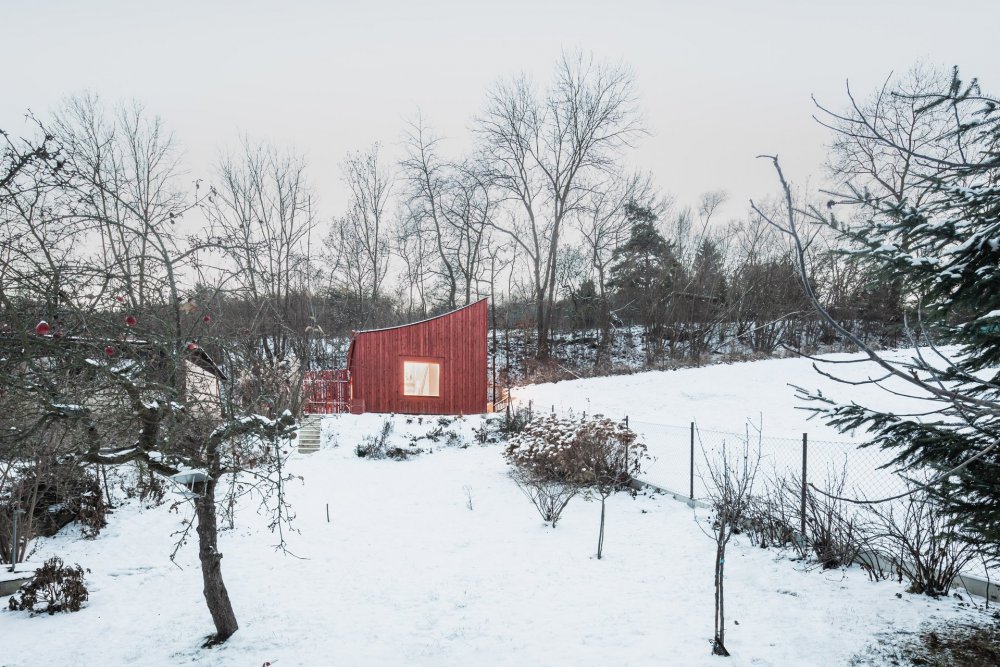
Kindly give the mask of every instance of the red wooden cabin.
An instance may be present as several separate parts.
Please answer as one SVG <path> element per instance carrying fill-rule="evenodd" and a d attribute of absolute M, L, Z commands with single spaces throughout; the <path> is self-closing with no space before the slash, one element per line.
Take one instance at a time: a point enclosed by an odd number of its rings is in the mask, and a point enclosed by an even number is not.
<path fill-rule="evenodd" d="M 331 374 L 330 381 L 335 387 L 326 386 L 317 394 L 318 381 L 306 379 L 306 412 L 346 412 L 347 403 L 342 399 L 346 389 L 351 412 L 423 414 L 477 414 L 487 412 L 487 386 L 488 380 L 487 341 L 488 319 L 487 300 L 483 299 L 466 307 L 416 323 L 389 328 L 355 332 L 349 348 L 347 376 Z"/>

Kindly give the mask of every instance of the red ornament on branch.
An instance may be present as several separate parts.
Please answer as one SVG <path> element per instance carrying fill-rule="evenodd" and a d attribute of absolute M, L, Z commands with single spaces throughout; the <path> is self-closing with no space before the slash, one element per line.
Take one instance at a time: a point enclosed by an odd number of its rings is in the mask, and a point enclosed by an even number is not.
<path fill-rule="evenodd" d="M 197 344 L 193 342 L 189 342 L 186 347 L 187 347 L 187 350 L 192 351 L 198 349 L 198 345 Z"/>
<path fill-rule="evenodd" d="M 125 324 L 129 327 L 134 327 L 137 323 L 137 318 L 133 315 L 127 315 L 124 320 Z"/>
<path fill-rule="evenodd" d="M 48 334 L 51 328 L 49 324 L 44 320 L 42 320 L 36 324 L 35 329 L 36 334 L 44 336 L 44 335 Z"/>
<path fill-rule="evenodd" d="M 203 318 L 203 322 L 206 324 L 211 324 L 212 320 L 211 316 L 206 314 Z"/>
<path fill-rule="evenodd" d="M 115 356 L 116 352 L 116 348 L 111 345 L 107 345 L 104 349 L 105 354 L 110 357 L 111 357 Z"/>

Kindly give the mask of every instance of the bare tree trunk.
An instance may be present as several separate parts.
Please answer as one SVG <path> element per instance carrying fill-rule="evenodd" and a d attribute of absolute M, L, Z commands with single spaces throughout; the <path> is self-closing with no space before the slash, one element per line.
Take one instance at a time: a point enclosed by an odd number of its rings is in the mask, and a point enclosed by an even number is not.
<path fill-rule="evenodd" d="M 539 299 L 536 305 L 537 329 L 537 334 L 538 338 L 537 342 L 536 359 L 543 360 L 547 360 L 550 354 L 549 345 L 549 330 L 544 299 Z"/>
<path fill-rule="evenodd" d="M 210 638 L 206 644 L 216 644 L 224 642 L 238 630 L 238 623 L 222 576 L 221 565 L 222 554 L 218 551 L 218 536 L 215 493 L 219 469 L 218 461 L 213 451 L 209 474 L 213 477 L 207 482 L 204 494 L 196 501 L 196 512 L 198 520 L 197 531 L 199 542 L 199 558 L 201 563 L 204 587 L 203 592 L 216 629 L 216 635 Z"/>
<path fill-rule="evenodd" d="M 601 513 L 598 545 L 597 556 L 598 560 L 602 559 L 605 524 L 606 497 L 602 495 L 601 500 L 602 503 L 601 508 Z"/>
<path fill-rule="evenodd" d="M 717 555 L 715 567 L 715 634 L 713 642 L 713 654 L 723 656 L 730 655 L 724 644 L 725 627 L 724 622 L 724 567 L 726 547 L 726 543 L 720 541 L 717 546 Z M 724 532 L 728 529 L 724 525 L 720 527 L 720 531 Z M 724 524 L 725 520 L 721 515 L 719 521 Z"/>

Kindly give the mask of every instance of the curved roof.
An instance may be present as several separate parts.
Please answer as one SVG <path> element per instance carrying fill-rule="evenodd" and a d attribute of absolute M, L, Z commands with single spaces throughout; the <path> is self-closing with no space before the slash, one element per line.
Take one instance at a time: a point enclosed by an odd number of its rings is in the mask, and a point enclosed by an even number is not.
<path fill-rule="evenodd" d="M 465 306 L 435 316 L 426 318 L 418 321 L 405 324 L 373 329 L 354 331 L 352 337 L 362 334 L 373 333 L 398 329 L 423 324 L 431 321 L 449 316 L 471 307 L 479 303 L 488 299 L 488 297 L 484 297 Z"/>

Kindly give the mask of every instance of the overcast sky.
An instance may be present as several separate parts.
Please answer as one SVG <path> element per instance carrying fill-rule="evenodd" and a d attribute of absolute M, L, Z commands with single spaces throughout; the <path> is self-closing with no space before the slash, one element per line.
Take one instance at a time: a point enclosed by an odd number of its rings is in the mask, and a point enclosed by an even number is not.
<path fill-rule="evenodd" d="M 70 93 L 91 89 L 106 99 L 135 98 L 163 117 L 184 148 L 185 166 L 192 178 L 208 176 L 220 150 L 235 143 L 241 133 L 298 149 L 307 156 L 321 212 L 332 216 L 345 206 L 339 166 L 346 152 L 382 140 L 394 155 L 404 123 L 419 108 L 437 132 L 453 139 L 457 151 L 468 141 L 469 120 L 483 106 L 485 90 L 500 77 L 524 70 L 544 80 L 562 49 L 591 51 L 600 59 L 625 62 L 634 69 L 650 134 L 629 158 L 632 166 L 652 170 L 662 191 L 692 203 L 700 192 L 723 187 L 732 195 L 728 215 L 740 214 L 747 198 L 774 192 L 774 176 L 755 154 L 778 152 L 790 177 L 801 184 L 819 182 L 827 133 L 812 120 L 812 94 L 835 108 L 845 105 L 844 82 L 867 94 L 893 70 L 904 71 L 918 61 L 962 68 L 964 76 L 978 76 L 987 91 L 1000 94 L 1000 51 L 995 32 L 1000 22 L 1000 0 L 856 0 L 606 1 L 449 1 L 387 0 L 364 3 L 335 2 L 0 0 L 0 36 L 5 60 L 0 91 L 0 127 L 16 129 L 26 108 L 44 114 Z"/>

